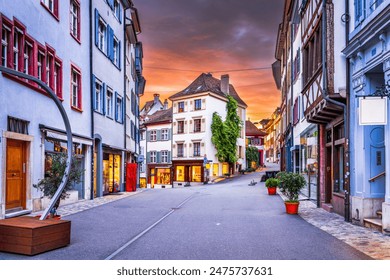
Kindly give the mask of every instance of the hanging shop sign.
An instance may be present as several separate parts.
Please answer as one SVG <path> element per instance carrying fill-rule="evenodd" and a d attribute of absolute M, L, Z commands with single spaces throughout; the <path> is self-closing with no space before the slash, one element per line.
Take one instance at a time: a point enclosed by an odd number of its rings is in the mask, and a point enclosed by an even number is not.
<path fill-rule="evenodd" d="M 388 98 L 381 97 L 377 96 L 369 96 L 365 97 L 359 97 L 359 125 L 387 125 L 387 106 Z"/>

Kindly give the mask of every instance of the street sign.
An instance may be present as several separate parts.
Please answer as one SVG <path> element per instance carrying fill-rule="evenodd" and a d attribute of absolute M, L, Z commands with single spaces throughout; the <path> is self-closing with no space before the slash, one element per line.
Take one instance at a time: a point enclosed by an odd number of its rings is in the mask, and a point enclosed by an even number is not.
<path fill-rule="evenodd" d="M 144 155 L 139 155 L 137 159 L 137 162 L 140 163 L 144 161 Z"/>

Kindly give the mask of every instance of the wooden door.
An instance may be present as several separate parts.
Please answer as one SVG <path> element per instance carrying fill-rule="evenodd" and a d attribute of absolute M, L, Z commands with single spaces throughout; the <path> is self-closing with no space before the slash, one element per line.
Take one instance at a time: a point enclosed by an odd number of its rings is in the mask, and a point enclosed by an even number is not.
<path fill-rule="evenodd" d="M 22 141 L 7 139 L 6 166 L 6 209 L 11 209 L 20 207 L 25 210 L 26 198 L 26 143 Z"/>

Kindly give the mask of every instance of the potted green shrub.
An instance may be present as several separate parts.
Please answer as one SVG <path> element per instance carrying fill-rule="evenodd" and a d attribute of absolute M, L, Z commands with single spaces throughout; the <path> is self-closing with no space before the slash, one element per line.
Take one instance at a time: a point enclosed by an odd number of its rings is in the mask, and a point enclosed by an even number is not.
<path fill-rule="evenodd" d="M 51 154 L 46 157 L 50 157 L 47 160 L 49 166 L 44 178 L 40 180 L 37 184 L 33 185 L 36 188 L 42 191 L 44 196 L 46 196 L 51 200 L 61 183 L 66 167 L 67 154 L 63 153 L 57 153 L 55 154 Z M 69 191 L 74 187 L 72 187 L 74 183 L 79 184 L 81 180 L 84 170 L 78 167 L 78 160 L 74 155 L 72 161 L 72 162 L 69 174 L 69 178 L 67 183 L 60 197 L 53 208 L 50 214 L 50 218 L 56 217 L 56 211 L 60 204 L 60 200 L 69 197 Z"/>
<path fill-rule="evenodd" d="M 299 203 L 298 199 L 300 190 L 306 186 L 306 180 L 301 174 L 289 172 L 280 172 L 277 176 L 281 181 L 280 188 L 281 192 L 288 198 L 285 200 L 286 210 L 287 214 L 297 214 L 298 212 Z"/>
<path fill-rule="evenodd" d="M 279 185 L 280 182 L 279 181 L 277 178 L 268 178 L 265 183 L 265 187 L 266 186 L 268 190 L 268 194 L 270 195 L 274 195 L 276 194 L 276 190 Z"/>

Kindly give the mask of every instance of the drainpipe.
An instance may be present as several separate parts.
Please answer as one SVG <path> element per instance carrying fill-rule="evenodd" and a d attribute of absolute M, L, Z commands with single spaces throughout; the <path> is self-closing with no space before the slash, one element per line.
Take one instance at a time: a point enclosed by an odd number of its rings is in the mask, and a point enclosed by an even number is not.
<path fill-rule="evenodd" d="M 293 36 L 293 32 L 290 32 L 290 82 L 291 80 L 290 89 L 291 96 L 290 99 L 290 109 L 292 109 L 293 103 L 293 92 L 294 94 L 293 87 L 293 42 L 294 38 Z M 294 166 L 294 159 L 293 154 L 291 151 L 291 147 L 295 146 L 294 145 L 294 138 L 293 119 L 293 110 L 290 110 L 291 138 L 291 140 L 292 146 L 290 147 L 290 151 L 288 151 L 290 154 L 290 165 L 291 171 L 295 173 Z"/>
<path fill-rule="evenodd" d="M 90 24 L 89 30 L 90 48 L 89 54 L 90 66 L 90 76 L 91 94 L 90 92 L 91 97 L 91 101 L 93 100 L 94 89 L 93 80 L 93 41 L 92 37 L 93 31 L 93 19 L 92 4 L 92 0 L 89 0 L 89 16 L 90 20 L 89 24 Z M 91 136 L 93 143 L 92 142 L 91 153 L 91 186 L 90 199 L 93 200 L 94 198 L 94 175 L 95 177 L 94 170 L 95 170 L 94 165 L 96 164 L 94 158 L 94 147 L 95 143 L 94 134 L 94 112 L 93 108 L 94 104 L 91 102 L 91 106 L 90 110 L 91 114 Z"/>
<path fill-rule="evenodd" d="M 123 66 L 122 64 L 123 70 L 123 76 L 124 78 L 123 83 L 124 87 L 123 96 L 123 113 L 124 135 L 124 148 L 125 152 L 124 157 L 123 163 L 124 161 L 124 168 L 123 175 L 127 174 L 126 173 L 127 163 L 127 152 L 128 154 L 127 146 L 127 142 L 126 129 L 128 124 L 127 123 L 127 115 L 126 110 L 127 106 L 126 105 L 127 97 L 126 76 L 126 51 L 127 47 L 126 40 L 126 13 L 128 9 L 127 8 L 123 8 L 123 53 Z M 122 187 L 122 191 L 126 191 L 126 178 L 124 175 Z"/>
<path fill-rule="evenodd" d="M 326 26 L 327 20 L 327 16 L 326 5 L 327 0 L 323 0 L 322 3 L 323 7 L 322 20 L 322 61 L 323 83 L 323 87 L 322 96 L 326 101 L 342 107 L 343 108 L 344 130 L 344 137 L 348 143 L 347 132 L 348 132 L 347 127 L 348 126 L 347 121 L 348 120 L 347 115 L 347 108 L 346 104 L 337 101 L 329 98 L 327 92 L 327 85 L 328 87 L 327 78 L 327 73 L 326 69 L 327 67 L 326 62 L 327 48 L 326 44 L 327 40 L 327 24 Z M 344 217 L 346 222 L 349 219 L 349 188 L 345 190 L 345 206 L 348 206 L 348 211 L 345 211 Z M 345 152 L 349 155 L 349 151 Z M 349 161 L 349 156 L 348 159 Z"/>
<path fill-rule="evenodd" d="M 350 128 L 350 99 L 349 101 L 350 93 L 350 59 L 346 57 L 346 112 L 346 118 L 344 123 L 346 144 L 345 146 L 346 150 L 345 175 L 345 187 L 346 191 L 345 208 L 345 221 L 351 222 L 351 218 L 350 195 L 350 152 L 349 146 Z M 349 9 L 349 0 L 345 0 L 345 13 L 346 17 L 345 26 L 345 46 L 347 47 L 349 44 L 349 34 L 350 30 L 349 27 L 350 22 Z"/>

